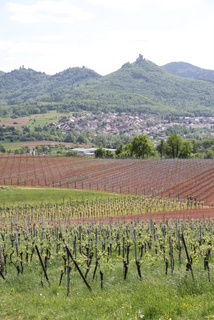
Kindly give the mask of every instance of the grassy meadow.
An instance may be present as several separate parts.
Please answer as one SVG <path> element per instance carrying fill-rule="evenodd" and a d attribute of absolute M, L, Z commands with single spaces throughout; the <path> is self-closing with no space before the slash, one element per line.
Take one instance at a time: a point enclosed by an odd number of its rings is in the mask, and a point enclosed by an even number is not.
<path fill-rule="evenodd" d="M 64 189 L 58 188 L 28 188 L 0 186 L 0 204 L 11 205 L 9 204 L 16 205 L 20 203 L 37 204 L 44 203 L 42 204 L 49 203 L 53 203 L 65 201 L 76 200 L 82 200 L 83 198 L 86 200 L 91 199 L 93 200 L 97 198 L 107 198 L 111 196 L 113 198 L 118 196 L 115 194 L 103 192 L 87 190 Z"/>
<path fill-rule="evenodd" d="M 36 126 L 39 126 L 39 124 L 42 128 L 44 125 L 48 125 L 53 122 L 58 123 L 58 122 L 62 116 L 65 116 L 65 115 L 66 114 L 53 112 L 51 113 L 41 114 L 35 115 L 24 125 L 28 127 L 31 129 L 32 129 Z M 66 116 L 67 118 L 70 114 L 69 112 Z"/>
<path fill-rule="evenodd" d="M 39 125 L 43 126 L 52 122 L 58 122 L 61 117 L 65 115 L 66 114 L 61 113 L 57 113 L 55 109 L 44 114 L 33 114 L 29 116 L 21 117 L 17 118 L 5 117 L 0 117 L 0 125 L 3 125 L 5 121 L 10 121 L 11 123 L 10 125 L 21 125 L 23 118 L 23 124 L 32 128 L 37 125 Z M 70 113 L 67 113 L 66 116 L 69 116 Z"/>
<path fill-rule="evenodd" d="M 164 265 L 146 266 L 142 266 L 142 280 L 140 281 L 137 276 L 136 265 L 130 263 L 127 279 L 123 280 L 123 267 L 122 262 L 115 265 L 113 271 L 108 268 L 108 264 L 104 270 L 104 280 L 103 289 L 101 289 L 99 275 L 98 271 L 94 281 L 92 282 L 91 277 L 87 277 L 92 289 L 91 293 L 87 288 L 73 266 L 70 275 L 70 292 L 67 298 L 66 279 L 65 275 L 59 287 L 60 269 L 56 267 L 52 268 L 52 272 L 48 271 L 51 284 L 49 286 L 41 273 L 41 267 L 38 262 L 32 265 L 29 271 L 17 276 L 17 272 L 13 266 L 8 267 L 8 273 L 7 280 L 0 279 L 0 319 L 94 319 L 159 319 L 164 320 L 175 319 L 179 320 L 190 319 L 213 319 L 214 315 L 214 304 L 213 299 L 214 289 L 213 282 L 209 283 L 205 273 L 198 271 L 196 280 L 193 282 L 190 273 L 186 278 L 184 266 L 173 275 L 164 276 Z M 43 288 L 41 285 L 41 275 L 43 279 Z"/>

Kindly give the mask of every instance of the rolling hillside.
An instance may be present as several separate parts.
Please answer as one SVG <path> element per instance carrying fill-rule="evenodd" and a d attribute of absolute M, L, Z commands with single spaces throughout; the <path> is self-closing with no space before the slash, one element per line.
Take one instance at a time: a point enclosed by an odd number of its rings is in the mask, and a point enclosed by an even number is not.
<path fill-rule="evenodd" d="M 177 114 L 186 113 L 214 113 L 214 84 L 201 80 L 185 79 L 171 74 L 149 61 L 137 61 L 132 64 L 126 64 L 120 69 L 102 78 L 94 84 L 89 85 L 87 88 L 75 88 L 82 100 L 88 98 L 93 99 L 102 105 L 105 103 L 113 107 L 117 110 L 124 111 L 133 110 L 160 113 L 168 113 L 172 112 Z M 72 92 L 71 98 L 75 95 Z"/>
<path fill-rule="evenodd" d="M 182 76 L 180 77 L 197 79 L 209 80 L 214 81 L 214 72 L 213 70 L 203 69 L 188 63 L 184 62 L 174 62 L 166 64 L 161 68 L 163 68 L 168 71 L 175 75 Z"/>
<path fill-rule="evenodd" d="M 6 99 L 10 100 L 14 103 L 17 103 L 17 101 L 24 101 L 31 98 L 36 98 L 40 97 L 45 94 L 54 94 L 56 91 L 65 90 L 69 91 L 71 89 L 75 86 L 90 80 L 91 79 L 95 79 L 101 76 L 89 69 L 82 68 L 70 68 L 64 71 L 51 76 L 46 75 L 45 73 L 37 72 L 31 69 L 24 69 L 14 70 L 9 73 L 4 73 L 0 80 L 0 95 Z"/>
<path fill-rule="evenodd" d="M 205 115 L 214 115 L 214 82 L 196 79 L 186 79 L 171 73 L 147 60 L 142 59 L 138 59 L 133 63 L 126 63 L 118 70 L 106 76 L 101 76 L 92 70 L 85 68 L 70 68 L 64 71 L 51 76 L 29 69 L 23 69 L 15 70 L 9 73 L 4 73 L 0 78 L 0 115 L 25 115 L 39 112 L 45 108 L 49 110 L 54 109 L 61 111 L 74 111 L 89 110 L 94 112 L 101 111 L 109 111 L 151 113 L 156 113 L 164 115 L 168 114 Z"/>

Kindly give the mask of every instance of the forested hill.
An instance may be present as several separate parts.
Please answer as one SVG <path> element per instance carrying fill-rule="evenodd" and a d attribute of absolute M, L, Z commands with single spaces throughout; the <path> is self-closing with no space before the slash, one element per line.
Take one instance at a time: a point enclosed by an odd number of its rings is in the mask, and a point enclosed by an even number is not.
<path fill-rule="evenodd" d="M 214 70 L 210 70 L 201 68 L 185 62 L 172 62 L 167 64 L 162 67 L 163 68 L 168 71 L 175 75 L 182 76 L 180 77 L 188 78 L 201 79 L 214 81 Z"/>
<path fill-rule="evenodd" d="M 214 84 L 210 81 L 191 79 L 186 79 L 172 74 L 148 60 L 138 59 L 133 63 L 126 63 L 118 70 L 106 76 L 101 76 L 92 70 L 85 68 L 70 68 L 64 71 L 51 76 L 29 69 L 23 69 L 15 70 L 9 73 L 4 73 L 0 78 L 0 116 L 12 115 L 17 116 L 41 112 L 47 110 L 56 109 L 59 111 L 73 111 L 90 110 L 94 112 L 101 111 L 109 111 L 151 113 L 184 115 L 214 115 Z"/>
<path fill-rule="evenodd" d="M 92 70 L 84 68 L 70 68 L 62 72 L 56 74 L 52 76 L 49 76 L 44 73 L 35 71 L 31 69 L 20 68 L 19 70 L 14 70 L 9 73 L 4 73 L 0 79 L 0 94 L 2 98 L 6 98 L 9 102 L 16 103 L 19 101 L 24 101 L 30 98 L 38 98 L 45 94 L 54 94 L 58 91 L 71 90 L 75 85 L 79 85 L 91 79 L 96 79 L 102 77 L 96 73 Z"/>
<path fill-rule="evenodd" d="M 108 109 L 113 108 L 120 111 L 135 110 L 158 113 L 166 113 L 184 114 L 192 113 L 203 114 L 214 113 L 214 84 L 202 80 L 186 79 L 173 75 L 150 61 L 147 60 L 137 61 L 131 64 L 127 63 L 122 66 L 122 68 L 102 78 L 94 84 L 91 84 L 83 90 L 80 87 L 75 89 L 81 99 L 90 98 L 97 102 L 99 106 L 103 107 L 107 105 Z M 73 97 L 72 93 L 70 97 Z"/>

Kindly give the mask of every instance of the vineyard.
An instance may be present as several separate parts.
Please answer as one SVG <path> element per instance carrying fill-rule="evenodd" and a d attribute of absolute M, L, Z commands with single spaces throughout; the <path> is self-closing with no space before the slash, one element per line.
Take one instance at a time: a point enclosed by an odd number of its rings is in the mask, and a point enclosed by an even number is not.
<path fill-rule="evenodd" d="M 151 277 L 158 283 L 172 291 L 183 301 L 183 297 L 194 295 L 196 299 L 192 299 L 192 305 L 196 308 L 197 302 L 201 295 L 205 295 L 212 291 L 213 267 L 213 258 L 212 251 L 214 228 L 214 223 L 209 217 L 201 220 L 194 218 L 167 220 L 164 214 L 158 225 L 151 214 L 148 220 L 142 220 L 140 213 L 146 208 L 147 204 L 154 205 L 154 198 L 138 196 L 122 195 L 114 199 L 97 199 L 92 202 L 84 200 L 78 201 L 74 200 L 53 204 L 7 206 L 1 207 L 0 274 L 0 293 L 3 297 L 8 289 L 14 296 L 22 290 L 18 288 L 23 285 L 28 294 L 34 289 L 41 301 L 60 294 L 62 299 L 72 304 L 72 299 L 81 301 L 80 311 L 86 312 L 86 318 L 92 319 L 94 310 L 92 305 L 92 313 L 86 309 L 83 297 L 99 305 L 98 297 L 103 297 L 107 294 L 114 295 L 112 289 L 119 286 L 123 293 L 134 285 L 141 293 L 144 301 L 149 295 L 141 290 L 152 282 L 156 291 L 158 290 Z M 181 319 L 188 313 L 188 319 L 194 319 L 190 306 L 176 302 L 176 308 L 167 302 L 157 309 L 157 304 L 150 300 L 150 304 L 141 302 L 140 308 L 132 301 L 131 311 L 130 304 L 123 309 L 117 310 L 117 318 L 138 319 L 142 318 L 149 319 L 168 319 L 172 318 Z M 109 313 L 108 319 L 113 317 L 103 301 L 103 305 L 97 318 L 102 318 L 102 308 Z M 5 308 L 7 317 L 13 314 L 2 301 L 0 305 Z M 173 202 L 166 200 L 169 207 L 174 210 L 179 210 Z M 209 305 L 206 310 L 212 312 L 214 305 L 210 296 Z M 73 309 L 69 311 L 70 317 L 78 319 L 80 312 L 77 316 Z M 30 313 L 23 316 L 20 308 L 16 304 L 21 318 L 28 318 Z M 59 318 L 63 318 L 57 310 L 52 306 Z M 44 313 L 44 319 L 49 317 Z M 201 208 L 192 210 L 197 212 Z M 133 212 L 133 219 L 129 218 Z M 125 219 L 128 214 L 129 220 Z M 198 309 L 199 315 L 202 310 Z M 14 289 L 15 284 L 19 285 Z"/>
<path fill-rule="evenodd" d="M 2 154 L 0 157 L 0 185 L 39 186 L 44 186 L 79 189 L 87 189 L 129 194 L 140 194 L 180 199 L 186 199 L 190 197 L 199 201 L 203 201 L 205 205 L 211 205 L 214 201 L 214 161 L 197 159 L 193 160 L 134 160 L 128 159 L 124 160 L 106 159 L 66 158 L 39 156 Z"/>
<path fill-rule="evenodd" d="M 20 191 L 27 194 L 38 185 L 44 194 L 44 201 L 37 201 L 11 202 L 4 196 L 4 201 L 0 201 L 0 297 L 0 319 L 175 319 L 205 319 L 214 317 L 213 286 L 213 236 L 214 232 L 213 211 L 213 187 L 214 161 L 207 160 L 103 160 L 17 155 L 0 155 L 0 198 L 3 192 Z M 46 196 L 51 190 L 59 192 L 69 191 L 70 198 L 51 201 L 45 201 Z"/>

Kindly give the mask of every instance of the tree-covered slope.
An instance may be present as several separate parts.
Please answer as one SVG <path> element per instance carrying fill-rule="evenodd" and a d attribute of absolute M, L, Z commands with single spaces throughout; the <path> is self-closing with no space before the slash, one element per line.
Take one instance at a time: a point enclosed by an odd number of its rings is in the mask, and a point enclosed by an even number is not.
<path fill-rule="evenodd" d="M 115 108 L 120 111 L 125 110 L 149 111 L 151 112 L 185 114 L 191 113 L 204 114 L 214 113 L 214 84 L 203 80 L 186 79 L 173 75 L 160 67 L 147 60 L 138 61 L 132 64 L 127 63 L 120 69 L 102 78 L 94 84 L 91 84 L 84 88 L 80 87 L 75 89 L 70 95 L 70 99 L 74 98 L 78 96 L 80 100 L 84 101 L 88 100 L 96 102 L 101 106 L 107 106 Z"/>
<path fill-rule="evenodd" d="M 46 75 L 45 73 L 37 72 L 31 69 L 25 69 L 20 68 L 19 70 L 14 70 L 9 73 L 4 73 L 0 79 L 0 91 L 1 97 L 8 99 L 16 98 L 20 100 L 25 100 L 35 96 L 36 97 L 42 96 L 44 94 L 49 93 L 53 93 L 57 90 L 70 90 L 74 86 L 83 83 L 92 79 L 96 79 L 100 77 L 100 76 L 92 70 L 84 68 L 70 68 L 64 71 L 51 76 Z"/>
<path fill-rule="evenodd" d="M 44 89 L 44 87 L 49 77 L 45 73 L 37 72 L 31 69 L 20 69 L 18 70 L 14 70 L 8 73 L 4 73 L 2 77 L 0 77 L 0 96 L 6 100 L 8 104 L 20 103 L 29 99 L 30 98 L 36 98 Z"/>
<path fill-rule="evenodd" d="M 121 111 L 130 112 L 134 111 L 144 113 L 157 113 L 165 115 L 171 113 L 179 115 L 183 114 L 196 115 L 214 115 L 214 82 L 196 79 L 186 79 L 175 75 L 156 65 L 150 61 L 142 59 L 137 59 L 133 64 L 126 63 L 118 70 L 106 76 L 101 76 L 92 70 L 85 68 L 70 68 L 64 71 L 51 76 L 29 69 L 22 69 L 3 74 L 0 78 L 0 115 L 6 115 L 11 114 L 24 115 L 30 113 L 41 112 L 47 109 L 57 109 L 60 111 L 78 111 L 82 110 L 101 111 Z"/>
<path fill-rule="evenodd" d="M 92 80 L 97 79 L 101 76 L 92 70 L 85 68 L 70 68 L 64 71 L 51 76 L 46 75 L 45 73 L 37 72 L 31 69 L 20 68 L 20 69 L 5 73 L 0 78 L 0 115 L 6 115 L 13 114 L 24 115 L 35 112 L 35 107 L 42 109 L 47 106 L 51 109 L 56 109 L 61 104 L 65 102 L 64 99 L 65 93 L 69 92 L 74 87 Z"/>
<path fill-rule="evenodd" d="M 57 86 L 66 87 L 68 90 L 71 86 L 71 88 L 75 85 L 81 84 L 91 80 L 94 79 L 98 79 L 103 76 L 90 69 L 84 67 L 82 68 L 75 67 L 77 68 L 70 68 L 54 75 L 50 77 L 50 84 L 53 86 L 59 87 Z"/>
<path fill-rule="evenodd" d="M 187 78 L 201 79 L 214 81 L 214 70 L 210 70 L 201 68 L 185 62 L 171 62 L 161 67 L 163 68 L 171 73 L 182 77 Z"/>

